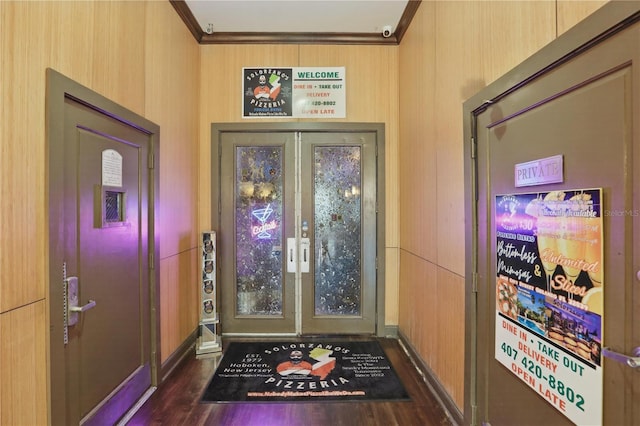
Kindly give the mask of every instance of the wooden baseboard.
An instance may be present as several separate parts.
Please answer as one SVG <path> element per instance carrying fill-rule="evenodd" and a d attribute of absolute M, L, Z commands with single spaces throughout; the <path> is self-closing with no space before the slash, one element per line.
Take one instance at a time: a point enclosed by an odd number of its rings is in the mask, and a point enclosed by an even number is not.
<path fill-rule="evenodd" d="M 164 382 L 166 379 L 183 360 L 188 356 L 195 356 L 195 348 L 198 336 L 198 330 L 196 328 L 182 344 L 181 346 L 177 348 L 169 358 L 162 364 L 160 372 L 160 383 Z"/>
<path fill-rule="evenodd" d="M 454 425 L 462 425 L 464 421 L 463 414 L 441 384 L 431 369 L 422 359 L 402 332 L 398 331 L 399 342 L 419 372 L 422 376 L 424 381 L 432 391 Z"/>

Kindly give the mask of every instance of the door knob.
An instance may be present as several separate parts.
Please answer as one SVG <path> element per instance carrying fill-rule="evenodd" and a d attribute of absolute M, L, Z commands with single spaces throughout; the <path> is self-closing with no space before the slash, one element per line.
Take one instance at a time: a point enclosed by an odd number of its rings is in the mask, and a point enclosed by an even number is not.
<path fill-rule="evenodd" d="M 633 351 L 633 356 L 631 356 L 613 351 L 606 347 L 602 349 L 602 355 L 628 365 L 629 367 L 636 368 L 640 366 L 640 347 L 636 347 Z"/>

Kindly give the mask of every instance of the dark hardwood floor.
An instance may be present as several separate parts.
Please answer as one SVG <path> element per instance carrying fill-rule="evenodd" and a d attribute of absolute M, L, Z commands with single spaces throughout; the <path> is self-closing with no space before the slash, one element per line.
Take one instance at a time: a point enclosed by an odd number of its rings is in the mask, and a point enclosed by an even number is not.
<path fill-rule="evenodd" d="M 147 425 L 196 426 L 203 425 L 242 426 L 326 426 L 353 425 L 408 426 L 453 425 L 452 421 L 427 386 L 398 341 L 391 338 L 381 338 L 379 341 L 410 396 L 412 401 L 390 402 L 362 402 L 274 403 L 201 403 L 200 398 L 214 372 L 220 357 L 206 357 L 198 359 L 194 354 L 179 365 L 129 421 L 127 425 Z"/>

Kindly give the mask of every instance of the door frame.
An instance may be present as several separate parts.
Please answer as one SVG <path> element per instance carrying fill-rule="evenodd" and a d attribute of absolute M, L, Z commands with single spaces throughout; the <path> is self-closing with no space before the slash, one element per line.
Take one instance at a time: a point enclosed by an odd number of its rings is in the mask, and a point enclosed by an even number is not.
<path fill-rule="evenodd" d="M 375 330 L 377 336 L 384 336 L 388 334 L 385 325 L 385 178 L 385 123 L 380 123 L 292 122 L 284 123 L 211 123 L 211 222 L 213 229 L 219 229 L 221 216 L 221 197 L 219 185 L 220 169 L 220 158 L 221 152 L 220 145 L 223 133 L 243 133 L 298 132 L 353 133 L 374 132 L 376 136 L 376 179 L 377 201 L 376 227 L 377 231 L 376 250 L 377 254 L 376 279 L 376 307 Z M 218 291 L 217 304 L 221 306 L 220 295 Z"/>
<path fill-rule="evenodd" d="M 149 163 L 153 165 L 153 169 L 149 170 L 148 240 L 149 260 L 149 308 L 151 385 L 153 389 L 159 384 L 160 350 L 160 317 L 159 288 L 160 276 L 157 262 L 160 258 L 159 247 L 159 233 L 156 224 L 156 213 L 159 209 L 159 143 L 160 127 L 154 123 L 114 102 L 52 69 L 47 68 L 46 109 L 46 157 L 48 185 L 45 187 L 49 219 L 47 225 L 48 250 L 46 254 L 48 258 L 49 271 L 47 283 L 48 305 L 48 379 L 47 386 L 49 419 L 52 424 L 68 424 L 66 409 L 66 381 L 67 367 L 64 362 L 64 346 L 52 343 L 51 324 L 63 324 L 62 309 L 62 292 L 52 284 L 61 280 L 62 275 L 63 255 L 61 248 L 63 232 L 61 226 L 64 209 L 60 192 L 64 187 L 64 157 L 62 148 L 64 143 L 64 119 L 65 99 L 69 98 L 101 113 L 149 135 Z M 132 409 L 136 401 L 132 401 Z"/>
<path fill-rule="evenodd" d="M 549 73 L 640 20 L 640 2 L 609 2 L 526 60 L 467 100 L 463 105 L 464 147 L 465 216 L 469 218 L 465 225 L 465 378 L 464 403 L 464 424 L 479 425 L 486 416 L 479 401 L 487 383 L 479 372 L 478 357 L 483 358 L 478 352 L 478 341 L 482 325 L 492 312 L 483 312 L 482 308 L 487 305 L 478 299 L 478 282 L 479 226 L 477 206 L 478 185 L 476 149 L 477 131 L 477 117 L 488 109 L 490 105 L 527 85 L 543 75 Z"/>

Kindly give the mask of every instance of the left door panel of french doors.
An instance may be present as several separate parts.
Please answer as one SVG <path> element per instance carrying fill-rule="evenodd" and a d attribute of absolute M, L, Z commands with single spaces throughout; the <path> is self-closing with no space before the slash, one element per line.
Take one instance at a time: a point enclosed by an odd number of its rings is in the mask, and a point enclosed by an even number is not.
<path fill-rule="evenodd" d="M 65 372 L 65 424 L 115 424 L 151 386 L 149 230 L 149 174 L 148 165 L 149 135 L 127 124 L 109 117 L 67 97 L 64 109 L 64 189 L 57 195 L 63 199 L 61 248 L 64 252 L 63 281 L 50 284 L 63 287 L 64 301 L 60 299 L 60 309 L 64 310 L 64 324 L 52 326 L 52 345 L 64 345 L 64 355 L 60 365 L 52 365 L 52 369 L 63 368 Z"/>
<path fill-rule="evenodd" d="M 220 270 L 222 281 L 221 309 L 223 333 L 292 334 L 296 333 L 295 314 L 295 276 L 286 269 L 288 257 L 295 263 L 295 253 L 287 251 L 287 239 L 295 236 L 295 150 L 296 136 L 294 132 L 256 133 L 248 132 L 224 133 L 221 140 L 220 189 L 221 205 L 219 234 Z"/>

